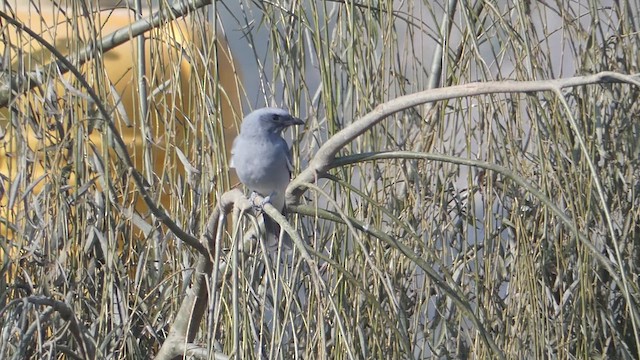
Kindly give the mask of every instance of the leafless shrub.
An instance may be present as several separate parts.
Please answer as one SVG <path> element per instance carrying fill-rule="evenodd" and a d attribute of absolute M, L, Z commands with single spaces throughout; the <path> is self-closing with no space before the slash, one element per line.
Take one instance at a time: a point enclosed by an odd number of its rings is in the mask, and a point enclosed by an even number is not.
<path fill-rule="evenodd" d="M 68 54 L 98 98 L 90 97 L 78 76 L 60 76 L 68 69 L 53 55 L 45 72 L 34 72 L 18 44 L 31 38 L 3 20 L 5 56 L 3 80 L 13 79 L 14 91 L 0 135 L 12 157 L 0 180 L 2 236 L 0 357 L 42 358 L 46 356 L 132 358 L 158 357 L 347 358 L 637 358 L 640 354 L 638 299 L 639 220 L 638 73 L 637 4 L 497 2 L 458 3 L 309 1 L 301 3 L 249 1 L 236 4 L 217 2 L 207 8 L 216 21 L 217 43 L 205 31 L 174 53 L 159 45 L 174 42 L 177 36 L 153 25 L 146 35 L 152 42 L 148 69 L 139 63 L 131 69 L 147 83 L 148 95 L 140 98 L 132 115 L 119 102 L 118 80 L 104 76 L 105 53 L 78 60 L 85 44 L 76 39 Z M 291 253 L 276 253 L 247 235 L 255 231 L 255 216 L 227 173 L 225 148 L 235 132 L 228 127 L 241 118 L 236 105 L 239 97 L 252 106 L 281 105 L 307 120 L 304 130 L 292 134 L 297 171 L 289 189 L 287 219 L 268 206 L 263 210 L 290 231 L 296 247 Z M 93 7 L 77 0 L 64 16 L 78 26 L 78 39 L 103 39 L 95 24 L 72 20 Z M 228 55 L 223 39 L 242 52 L 242 69 L 216 70 L 207 59 Z M 195 11 L 186 21 L 191 32 L 211 25 L 203 11 Z M 127 144 L 127 124 L 142 131 L 142 152 Z M 186 87 L 176 76 L 185 63 L 193 67 Z M 242 72 L 243 85 L 226 86 Z"/>

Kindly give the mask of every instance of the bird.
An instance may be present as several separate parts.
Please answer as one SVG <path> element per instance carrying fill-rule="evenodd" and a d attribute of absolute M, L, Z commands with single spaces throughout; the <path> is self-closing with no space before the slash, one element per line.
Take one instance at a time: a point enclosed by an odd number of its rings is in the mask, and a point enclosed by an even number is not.
<path fill-rule="evenodd" d="M 252 198 L 257 194 L 264 198 L 264 203 L 270 202 L 279 212 L 284 213 L 285 203 L 285 191 L 291 179 L 292 165 L 292 156 L 290 147 L 282 136 L 282 132 L 290 126 L 305 124 L 302 120 L 293 116 L 285 109 L 270 107 L 266 107 L 252 111 L 243 119 L 239 133 L 232 144 L 230 167 L 234 168 L 241 183 L 245 185 L 252 193 Z M 265 227 L 268 235 L 272 233 L 279 237 L 279 226 L 271 219 L 265 216 Z"/>

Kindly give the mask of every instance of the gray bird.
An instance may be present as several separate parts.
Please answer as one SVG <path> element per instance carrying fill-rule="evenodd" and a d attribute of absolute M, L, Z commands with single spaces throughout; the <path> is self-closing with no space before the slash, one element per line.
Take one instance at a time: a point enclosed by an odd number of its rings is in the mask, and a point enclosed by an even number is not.
<path fill-rule="evenodd" d="M 243 119 L 239 135 L 235 138 L 231 152 L 230 167 L 235 169 L 240 181 L 250 190 L 262 196 L 278 210 L 283 213 L 285 202 L 285 191 L 291 179 L 292 161 L 291 149 L 281 135 L 283 130 L 292 125 L 304 125 L 303 121 L 291 115 L 285 110 L 277 108 L 261 108 L 252 112 Z M 279 232 L 279 228 L 272 223 L 268 220 L 264 221 L 267 231 L 275 231 Z"/>

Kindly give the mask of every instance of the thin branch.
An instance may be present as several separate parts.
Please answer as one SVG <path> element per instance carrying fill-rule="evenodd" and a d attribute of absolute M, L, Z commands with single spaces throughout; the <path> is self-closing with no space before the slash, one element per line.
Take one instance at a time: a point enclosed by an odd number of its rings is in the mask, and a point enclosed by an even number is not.
<path fill-rule="evenodd" d="M 287 207 L 295 209 L 300 197 L 312 182 L 332 168 L 349 161 L 360 161 L 370 158 L 374 158 L 378 155 L 365 154 L 359 159 L 353 159 L 336 161 L 335 156 L 345 146 L 392 114 L 426 103 L 455 98 L 500 93 L 530 93 L 548 91 L 561 95 L 561 89 L 600 83 L 625 83 L 640 86 L 639 75 L 628 75 L 612 72 L 603 72 L 592 75 L 541 81 L 509 81 L 474 83 L 428 90 L 400 97 L 377 106 L 374 110 L 331 137 L 318 151 L 307 167 L 290 184 L 286 192 Z M 481 167 L 498 171 L 509 176 L 519 185 L 526 189 L 546 204 L 565 224 L 574 230 L 575 226 L 568 216 L 561 211 L 545 195 L 516 174 L 495 164 L 430 154 L 402 153 L 403 156 L 436 160 Z M 581 241 L 607 270 L 622 288 L 627 288 L 624 273 L 622 283 L 616 275 L 618 270 L 600 254 L 587 237 L 575 231 Z M 636 305 L 630 297 L 626 297 L 628 306 L 632 314 L 635 334 L 637 335 L 635 321 L 638 315 Z M 500 350 L 487 337 L 483 338 L 498 355 Z M 455 300 L 458 300 L 453 292 L 448 294 Z M 465 303 L 456 301 L 458 305 L 464 308 Z M 482 329 L 479 320 L 475 325 Z M 398 156 L 397 151 L 392 156 Z M 400 249 L 403 244 L 398 244 Z"/>
<path fill-rule="evenodd" d="M 602 83 L 623 83 L 632 84 L 640 87 L 640 75 L 629 75 L 613 72 L 601 72 L 597 74 L 560 79 L 533 81 L 512 81 L 478 82 L 441 88 L 432 89 L 403 96 L 379 105 L 372 111 L 334 135 L 326 142 L 320 148 L 305 170 L 293 179 L 288 188 L 286 194 L 287 204 L 297 204 L 305 189 L 304 183 L 314 182 L 318 175 L 322 174 L 329 170 L 336 154 L 345 146 L 386 118 L 400 111 L 431 102 L 457 98 L 500 93 L 529 93 L 545 91 Z"/>
<path fill-rule="evenodd" d="M 75 64 L 79 66 L 92 59 L 98 54 L 103 53 L 129 41 L 133 38 L 178 18 L 183 17 L 200 8 L 210 4 L 212 0 L 196 0 L 192 1 L 176 1 L 161 11 L 156 12 L 149 16 L 134 22 L 129 25 L 104 36 L 100 40 L 90 44 L 77 52 L 66 57 L 60 57 L 56 54 L 57 60 L 45 65 L 39 70 L 30 73 L 10 75 L 4 71 L 0 76 L 0 107 L 6 107 L 15 96 L 22 94 L 39 85 L 46 82 L 51 77 L 71 71 L 69 64 Z M 2 17 L 17 28 L 33 36 L 26 26 L 20 23 L 7 14 L 0 11 Z"/>
<path fill-rule="evenodd" d="M 144 178 L 136 168 L 127 150 L 127 148 L 109 112 L 99 97 L 85 79 L 77 68 L 51 44 L 45 40 L 32 30 L 20 22 L 14 19 L 5 13 L 0 11 L 0 17 L 28 34 L 44 46 L 48 50 L 75 76 L 97 107 L 104 120 L 108 126 L 113 136 L 115 151 L 118 156 L 125 164 L 131 175 L 140 194 L 152 213 L 182 241 L 196 250 L 202 255 L 208 256 L 208 252 L 204 244 L 200 243 L 193 235 L 187 233 L 181 228 L 171 219 L 162 206 L 157 206 L 151 196 L 146 189 Z"/>
<path fill-rule="evenodd" d="M 390 159 L 416 159 L 438 161 L 480 168 L 496 172 L 510 179 L 537 198 L 555 214 L 567 227 L 571 229 L 592 253 L 592 254 L 598 261 L 609 273 L 613 280 L 623 289 L 624 284 L 618 275 L 619 269 L 614 269 L 608 260 L 585 235 L 578 230 L 574 221 L 558 207 L 555 204 L 552 200 L 521 176 L 509 169 L 496 164 L 484 161 L 472 159 L 467 159 L 449 155 L 403 151 L 390 151 L 386 152 L 365 153 L 336 158 L 331 168 L 367 161 Z M 292 206 L 289 211 L 299 212 L 300 207 Z"/>
<path fill-rule="evenodd" d="M 213 255 L 217 246 L 214 242 L 219 225 L 220 213 L 228 214 L 236 203 L 245 197 L 240 190 L 234 189 L 222 195 L 209 218 L 205 231 L 201 236 L 200 242 L 209 244 L 209 251 L 207 255 L 200 255 L 195 266 L 192 283 L 185 296 L 170 328 L 169 334 L 155 358 L 160 359 L 167 359 L 179 358 L 193 348 L 191 343 L 195 337 L 201 321 L 207 309 L 209 294 L 207 278 L 211 275 L 213 268 Z"/>
<path fill-rule="evenodd" d="M 29 296 L 25 298 L 17 299 L 12 301 L 6 306 L 0 310 L 0 315 L 13 304 L 15 304 L 24 301 L 37 305 L 49 306 L 61 316 L 61 318 L 69 323 L 69 329 L 79 346 L 85 358 L 90 359 L 95 358 L 95 344 L 86 336 L 87 332 L 81 322 L 79 322 L 72 308 L 65 302 L 57 300 L 44 296 Z"/>

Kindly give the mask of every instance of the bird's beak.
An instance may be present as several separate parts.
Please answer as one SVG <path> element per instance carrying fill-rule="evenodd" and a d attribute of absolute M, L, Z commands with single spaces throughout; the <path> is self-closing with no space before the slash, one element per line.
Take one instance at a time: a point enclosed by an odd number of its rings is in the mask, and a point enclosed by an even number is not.
<path fill-rule="evenodd" d="M 291 116 L 290 116 L 287 121 L 286 124 L 287 126 L 298 125 L 304 125 L 304 123 L 301 119 Z"/>

